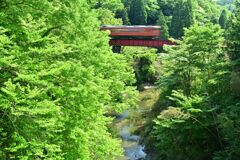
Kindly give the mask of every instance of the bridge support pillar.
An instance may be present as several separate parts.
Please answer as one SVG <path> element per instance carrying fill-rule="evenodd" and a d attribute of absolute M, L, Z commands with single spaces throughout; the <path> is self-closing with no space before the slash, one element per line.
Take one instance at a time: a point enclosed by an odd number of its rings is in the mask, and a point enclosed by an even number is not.
<path fill-rule="evenodd" d="M 121 53 L 121 46 L 112 46 L 112 51 L 115 53 Z"/>

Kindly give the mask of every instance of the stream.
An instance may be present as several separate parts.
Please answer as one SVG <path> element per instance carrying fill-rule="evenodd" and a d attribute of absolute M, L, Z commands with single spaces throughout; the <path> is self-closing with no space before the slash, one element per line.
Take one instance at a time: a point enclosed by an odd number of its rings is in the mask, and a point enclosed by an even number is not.
<path fill-rule="evenodd" d="M 129 115 L 129 111 L 125 111 L 124 113 L 118 116 L 116 120 L 115 125 L 118 126 L 117 128 L 119 136 L 122 138 L 122 147 L 124 148 L 124 152 L 125 156 L 123 159 L 128 160 L 145 160 L 147 155 L 144 151 L 144 145 L 143 147 L 140 143 L 139 145 L 140 136 L 138 135 L 131 134 L 131 132 L 133 125 L 126 120 L 127 119 Z"/>
<path fill-rule="evenodd" d="M 159 98 L 159 91 L 155 86 L 145 85 L 144 90 L 139 92 L 138 100 L 137 105 L 135 108 L 131 108 L 121 114 L 115 115 L 115 119 L 112 125 L 118 135 L 122 140 L 122 147 L 124 150 L 124 157 L 117 158 L 117 160 L 159 160 L 155 154 L 150 150 L 146 154 L 145 146 L 140 143 L 140 141 L 145 141 L 139 135 L 141 134 L 141 130 L 143 129 L 147 122 L 151 122 L 152 120 L 152 110 L 156 103 L 158 102 Z M 133 133 L 137 133 L 138 134 L 133 134 Z"/>

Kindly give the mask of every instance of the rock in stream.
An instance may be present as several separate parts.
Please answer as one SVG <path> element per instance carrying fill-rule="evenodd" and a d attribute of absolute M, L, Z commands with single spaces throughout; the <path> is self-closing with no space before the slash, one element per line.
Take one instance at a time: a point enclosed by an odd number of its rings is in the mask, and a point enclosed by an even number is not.
<path fill-rule="evenodd" d="M 134 127 L 130 124 L 126 123 L 122 123 L 128 116 L 128 110 L 121 115 L 118 116 L 118 123 L 117 121 L 116 125 L 119 125 L 118 131 L 120 136 L 121 136 L 123 142 L 123 146 L 125 153 L 125 159 L 128 160 L 143 160 L 146 158 L 146 154 L 144 151 L 144 146 L 143 146 L 139 144 L 140 136 L 132 134 L 131 133 L 131 128 Z"/>

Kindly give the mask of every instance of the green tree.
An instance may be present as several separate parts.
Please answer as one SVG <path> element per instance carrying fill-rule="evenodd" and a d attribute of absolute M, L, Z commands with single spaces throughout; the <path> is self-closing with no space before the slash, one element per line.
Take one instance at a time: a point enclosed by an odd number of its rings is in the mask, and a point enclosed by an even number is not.
<path fill-rule="evenodd" d="M 227 47 L 227 51 L 229 55 L 233 65 L 233 71 L 235 71 L 239 72 L 240 70 L 240 52 L 239 54 L 240 48 L 240 44 L 239 46 L 240 41 L 239 36 L 240 38 L 240 27 L 239 29 L 240 23 L 240 3 L 238 0 L 236 3 L 236 8 L 235 12 L 231 17 L 229 21 L 229 22 L 226 33 Z"/>
<path fill-rule="evenodd" d="M 195 19 L 194 14 L 192 0 L 187 0 L 184 4 L 185 8 L 186 6 L 185 10 L 186 14 L 184 16 L 185 21 L 184 22 L 184 27 L 189 28 L 193 23 L 194 25 L 194 17 Z"/>
<path fill-rule="evenodd" d="M 173 16 L 171 21 L 170 34 L 172 37 L 176 38 L 180 38 L 183 34 L 183 24 L 181 16 L 182 12 L 181 9 L 182 11 L 182 7 L 180 3 L 177 3 L 175 7 L 174 8 Z"/>
<path fill-rule="evenodd" d="M 239 117 L 240 109 L 239 111 L 240 81 L 240 53 L 239 55 L 240 47 L 240 27 L 239 29 L 240 23 L 240 1 L 237 0 L 235 10 L 228 22 L 226 29 L 226 35 L 225 33 L 226 41 L 226 45 L 225 50 L 230 58 L 230 66 L 228 69 L 230 72 L 229 80 L 224 82 L 230 82 L 229 87 L 231 92 L 228 92 L 224 95 L 226 96 L 224 104 L 225 105 L 218 117 L 219 123 L 219 127 L 221 130 L 224 139 L 226 143 L 226 145 L 224 149 L 216 153 L 216 159 L 231 159 L 236 160 L 240 155 L 240 140 L 235 138 L 238 137 L 240 128 L 240 121 Z"/>
<path fill-rule="evenodd" d="M 160 68 L 158 62 L 158 57 L 156 53 L 157 50 L 148 48 L 148 49 L 141 47 L 128 47 L 124 49 L 123 54 L 125 54 L 128 58 L 134 69 L 136 80 L 136 85 L 138 90 L 143 90 L 145 84 L 154 84 L 158 78 L 160 74 L 159 72 Z"/>
<path fill-rule="evenodd" d="M 221 47 L 223 42 L 222 31 L 218 25 L 208 24 L 204 26 L 194 25 L 184 32 L 185 34 L 182 41 L 178 46 L 165 48 L 167 53 L 161 55 L 162 63 L 162 68 L 163 74 L 160 78 L 159 83 L 162 92 L 161 99 L 161 108 L 167 108 L 160 113 L 155 121 L 156 124 L 154 128 L 153 134 L 155 138 L 153 141 L 157 141 L 156 146 L 161 157 L 169 160 L 174 159 L 180 160 L 185 159 L 192 159 L 197 160 L 206 159 L 210 159 L 214 152 L 219 150 L 218 146 L 222 146 L 222 142 L 219 139 L 216 123 L 215 106 L 211 100 L 205 95 L 217 95 L 226 93 L 227 90 L 221 85 L 223 78 L 226 74 L 223 67 L 224 61 L 224 56 L 221 55 L 222 51 Z"/>
<path fill-rule="evenodd" d="M 195 9 L 196 22 L 201 23 L 203 25 L 205 23 L 211 22 L 215 24 L 218 24 L 218 20 L 222 10 L 222 7 L 216 4 L 216 1 L 200 0 L 196 1 L 195 0 L 195 5 L 196 4 L 194 9 Z"/>
<path fill-rule="evenodd" d="M 219 22 L 220 26 L 224 29 L 226 28 L 227 21 L 228 19 L 226 10 L 224 9 L 221 14 L 219 18 Z"/>
<path fill-rule="evenodd" d="M 123 22 L 121 18 L 117 18 L 115 17 L 115 13 L 114 13 L 111 11 L 107 9 L 101 8 L 100 8 L 97 10 L 98 14 L 98 18 L 100 21 L 102 26 L 103 25 L 121 25 Z"/>
<path fill-rule="evenodd" d="M 130 7 L 129 14 L 129 18 L 132 25 L 145 25 L 147 22 L 147 14 L 145 6 L 145 1 L 143 0 L 132 0 Z"/>
<path fill-rule="evenodd" d="M 191 0 L 185 1 L 182 0 L 178 1 L 175 7 L 173 14 L 173 19 L 172 17 L 170 32 L 172 37 L 177 39 L 182 37 L 184 32 L 183 28 L 189 28 L 194 22 L 194 16 L 192 2 Z"/>
<path fill-rule="evenodd" d="M 44 0 L 27 0 L 20 3 L 17 1 L 2 0 L 0 4 L 2 7 L 0 11 L 0 112 L 0 157 L 3 159 L 75 159 L 91 160 L 96 159 L 102 160 L 109 159 L 114 159 L 123 153 L 118 139 L 114 139 L 108 131 L 107 125 L 113 120 L 103 115 L 108 111 L 113 110 L 119 111 L 130 106 L 134 105 L 134 101 L 130 100 L 135 94 L 134 89 L 128 85 L 134 82 L 132 71 L 128 66 L 124 56 L 112 54 L 110 47 L 108 45 L 108 35 L 99 31 L 100 22 L 98 21 L 97 16 L 85 0 L 52 1 Z"/>
<path fill-rule="evenodd" d="M 180 0 L 157 0 L 160 7 L 162 11 L 165 16 L 169 16 L 173 15 L 174 10 L 176 3 L 177 2 Z"/>
<path fill-rule="evenodd" d="M 98 17 L 99 21 L 100 19 L 101 25 L 120 25 L 124 22 L 121 21 L 123 20 L 122 17 L 117 17 L 115 16 L 117 12 L 118 11 L 123 9 L 123 5 L 120 0 L 105 0 L 107 1 L 99 0 L 89 0 L 88 2 L 89 6 L 97 12 Z"/>
<path fill-rule="evenodd" d="M 127 9 L 123 8 L 125 9 L 120 9 L 116 11 L 116 13 L 115 17 L 117 18 L 121 18 L 123 23 L 123 25 L 129 25 L 130 23 L 128 16 L 128 14 Z"/>
<path fill-rule="evenodd" d="M 163 39 L 168 39 L 169 37 L 168 27 L 166 23 L 165 17 L 162 12 L 163 11 L 160 11 L 158 20 L 157 21 L 157 25 L 160 25 L 161 29 L 161 34 L 160 38 Z"/>
<path fill-rule="evenodd" d="M 167 57 L 162 57 L 164 61 L 163 60 L 164 65 L 163 70 L 166 74 L 166 79 L 165 76 L 162 76 L 162 81 L 161 85 L 166 86 L 171 83 L 175 90 L 182 89 L 186 95 L 191 95 L 191 92 L 196 90 L 201 83 L 207 83 L 211 78 L 214 71 L 212 67 L 214 67 L 217 59 L 221 53 L 221 43 L 223 40 L 221 37 L 222 31 L 217 25 L 208 24 L 202 27 L 195 25 L 188 30 L 185 31 L 185 35 L 183 38 L 183 43 L 171 50 L 169 54 L 165 55 Z M 201 81 L 197 80 L 196 77 L 201 77 Z"/>
<path fill-rule="evenodd" d="M 160 7 L 159 6 L 157 2 L 157 0 L 147 0 L 146 3 L 147 19 L 147 24 L 150 25 L 155 25 L 157 20 L 158 20 L 158 16 Z"/>
<path fill-rule="evenodd" d="M 183 35 L 184 22 L 182 21 L 184 21 L 183 16 L 183 2 L 182 0 L 178 2 L 177 3 L 174 9 L 172 20 L 171 22 L 170 33 L 173 38 L 177 38 L 177 39 L 182 37 Z"/>

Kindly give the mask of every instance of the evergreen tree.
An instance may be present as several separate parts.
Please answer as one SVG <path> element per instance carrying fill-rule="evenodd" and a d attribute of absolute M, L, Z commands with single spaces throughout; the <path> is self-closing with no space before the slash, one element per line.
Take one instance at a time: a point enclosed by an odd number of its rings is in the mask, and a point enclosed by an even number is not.
<path fill-rule="evenodd" d="M 194 25 L 194 17 L 195 19 L 194 14 L 192 0 L 187 0 L 184 4 L 185 8 L 184 21 L 184 27 L 189 28 L 193 23 Z"/>
<path fill-rule="evenodd" d="M 227 17 L 227 13 L 225 9 L 224 9 L 221 14 L 219 18 L 219 23 L 222 29 L 225 29 L 226 28 L 226 24 L 228 19 Z"/>
<path fill-rule="evenodd" d="M 192 1 L 191 0 L 185 1 L 182 0 L 178 1 L 176 5 L 173 13 L 173 17 L 172 19 L 170 31 L 172 37 L 177 39 L 182 37 L 184 32 L 184 28 L 189 28 L 193 23 L 194 25 L 194 14 L 193 10 Z"/>
<path fill-rule="evenodd" d="M 157 0 L 160 7 L 162 11 L 165 16 L 169 16 L 173 15 L 174 10 L 176 3 L 177 2 L 180 0 Z"/>
<path fill-rule="evenodd" d="M 130 22 L 127 10 L 125 9 L 123 9 L 122 16 L 122 20 L 124 25 L 130 25 Z"/>
<path fill-rule="evenodd" d="M 116 11 L 115 19 L 116 18 L 121 18 L 123 23 L 123 25 L 129 25 L 130 24 L 127 11 L 124 7 L 124 9 L 120 9 Z"/>
<path fill-rule="evenodd" d="M 236 94 L 236 95 L 240 96 L 240 55 L 240 14 L 240 0 L 236 1 L 236 9 L 234 13 L 231 17 L 227 26 L 226 33 L 226 39 L 227 45 L 226 50 L 230 58 L 232 66 L 232 88 Z"/>
<path fill-rule="evenodd" d="M 168 27 L 166 23 L 165 17 L 162 12 L 163 11 L 160 11 L 158 20 L 157 21 L 157 25 L 160 25 L 161 27 L 161 34 L 160 38 L 163 39 L 168 39 L 169 37 Z"/>
<path fill-rule="evenodd" d="M 227 51 L 231 59 L 233 66 L 233 70 L 239 72 L 240 72 L 240 26 L 240 1 L 238 0 L 236 3 L 236 8 L 235 12 L 231 17 L 229 23 L 227 27 L 226 35 L 227 45 Z"/>
<path fill-rule="evenodd" d="M 174 10 L 172 19 L 171 23 L 170 34 L 173 38 L 180 38 L 183 34 L 183 26 L 182 11 L 182 7 L 180 2 L 178 2 L 175 7 Z"/>
<path fill-rule="evenodd" d="M 129 16 L 130 21 L 132 25 L 145 25 L 147 22 L 147 14 L 145 6 L 145 0 L 132 0 L 130 7 Z"/>

